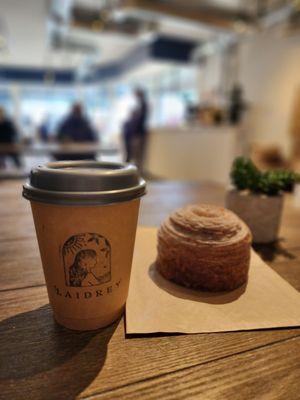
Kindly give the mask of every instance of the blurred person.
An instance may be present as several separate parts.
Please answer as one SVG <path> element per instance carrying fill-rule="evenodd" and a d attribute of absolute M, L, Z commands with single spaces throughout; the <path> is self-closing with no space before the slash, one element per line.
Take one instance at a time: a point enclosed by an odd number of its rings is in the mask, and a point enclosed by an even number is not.
<path fill-rule="evenodd" d="M 145 92 L 141 89 L 137 88 L 134 93 L 137 100 L 137 106 L 135 110 L 135 120 L 134 124 L 135 136 L 137 140 L 136 147 L 136 152 L 137 164 L 141 171 L 143 170 L 145 154 L 146 150 L 148 135 L 147 120 L 148 122 L 148 105 Z"/>
<path fill-rule="evenodd" d="M 185 105 L 185 121 L 188 123 L 193 123 L 198 122 L 199 112 L 199 106 L 189 101 L 187 101 Z"/>
<path fill-rule="evenodd" d="M 126 155 L 126 162 L 130 162 L 132 160 L 134 153 L 133 144 L 134 146 L 134 139 L 136 131 L 136 126 L 137 118 L 138 114 L 136 109 L 132 110 L 128 118 L 123 125 L 123 127 L 122 131 L 125 145 Z"/>
<path fill-rule="evenodd" d="M 31 145 L 33 143 L 34 139 L 35 129 L 35 125 L 33 120 L 31 116 L 24 114 L 21 116 L 21 120 L 20 123 L 22 127 L 23 137 L 22 142 L 27 145 Z"/>
<path fill-rule="evenodd" d="M 43 119 L 41 123 L 38 128 L 38 132 L 39 138 L 42 142 L 48 142 L 50 138 L 50 132 L 51 134 L 50 125 L 50 117 L 51 116 L 47 115 Z"/>
<path fill-rule="evenodd" d="M 18 133 L 14 123 L 6 114 L 4 109 L 0 107 L 0 144 L 7 145 L 12 145 L 18 142 Z M 20 160 L 19 155 L 12 152 L 8 152 L 7 154 L 4 154 L 0 162 L 4 167 L 5 158 L 8 157 L 12 160 L 17 168 L 21 168 L 22 165 Z"/>
<path fill-rule="evenodd" d="M 82 105 L 79 103 L 74 103 L 72 107 L 70 112 L 59 127 L 58 132 L 56 138 L 58 142 L 66 144 L 67 143 L 81 143 L 92 142 L 96 143 L 98 140 L 96 134 L 89 121 L 83 112 Z M 90 159 L 95 159 L 96 155 L 93 151 L 92 153 L 79 154 L 56 154 L 54 155 L 57 160 L 64 160 L 69 159 L 73 160 Z"/>
<path fill-rule="evenodd" d="M 234 84 L 230 93 L 229 108 L 229 120 L 232 125 L 238 125 L 241 121 L 245 108 L 245 104 L 244 99 L 243 90 L 242 86 L 238 84 Z"/>

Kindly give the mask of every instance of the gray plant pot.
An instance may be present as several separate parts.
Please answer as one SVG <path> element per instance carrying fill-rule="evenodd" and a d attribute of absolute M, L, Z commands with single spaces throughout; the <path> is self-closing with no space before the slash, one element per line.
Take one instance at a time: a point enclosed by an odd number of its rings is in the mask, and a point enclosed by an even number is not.
<path fill-rule="evenodd" d="M 268 243 L 277 241 L 283 205 L 283 195 L 271 196 L 251 193 L 247 191 L 239 191 L 235 189 L 227 191 L 225 202 L 226 207 L 238 215 L 249 227 L 253 236 L 253 242 L 258 243 Z"/>

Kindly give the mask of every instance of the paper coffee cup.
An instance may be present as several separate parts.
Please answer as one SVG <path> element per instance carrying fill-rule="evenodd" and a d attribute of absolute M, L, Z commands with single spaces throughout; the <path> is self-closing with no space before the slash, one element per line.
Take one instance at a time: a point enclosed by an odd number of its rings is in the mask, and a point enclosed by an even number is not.
<path fill-rule="evenodd" d="M 96 329 L 110 324 L 122 314 L 127 297 L 140 200 L 139 197 L 145 193 L 145 182 L 139 177 L 136 167 L 128 164 L 120 164 L 80 161 L 50 163 L 31 172 L 30 183 L 24 185 L 23 196 L 30 200 L 50 303 L 53 309 L 55 319 L 61 324 L 71 329 L 82 330 Z"/>

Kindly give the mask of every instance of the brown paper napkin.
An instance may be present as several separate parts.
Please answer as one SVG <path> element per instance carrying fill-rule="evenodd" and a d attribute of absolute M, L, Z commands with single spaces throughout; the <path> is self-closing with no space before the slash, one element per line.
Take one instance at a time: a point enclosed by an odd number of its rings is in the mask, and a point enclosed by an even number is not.
<path fill-rule="evenodd" d="M 197 291 L 181 287 L 164 279 L 156 270 L 154 263 L 156 256 L 156 228 L 139 228 L 137 234 L 130 287 L 126 308 L 126 331 L 128 334 L 164 332 L 200 333 L 259 329 L 281 327 L 300 326 L 300 294 L 261 260 L 256 253 L 252 250 L 249 278 L 247 285 L 229 293 L 216 294 Z"/>

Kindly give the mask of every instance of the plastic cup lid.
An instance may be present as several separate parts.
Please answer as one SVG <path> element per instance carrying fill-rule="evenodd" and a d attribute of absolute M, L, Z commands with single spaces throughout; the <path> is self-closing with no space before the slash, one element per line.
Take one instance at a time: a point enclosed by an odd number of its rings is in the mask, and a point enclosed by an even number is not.
<path fill-rule="evenodd" d="M 143 196 L 146 190 L 146 182 L 140 176 L 136 166 L 130 164 L 90 161 L 62 161 L 60 162 L 51 162 L 33 169 L 31 172 L 29 182 L 23 186 L 23 195 L 27 200 L 64 205 L 102 205 L 131 200 Z"/>

